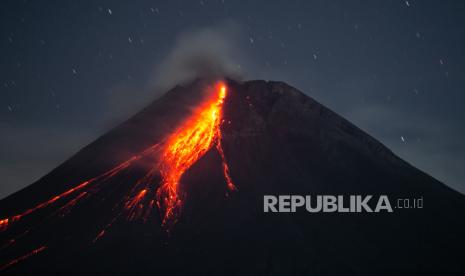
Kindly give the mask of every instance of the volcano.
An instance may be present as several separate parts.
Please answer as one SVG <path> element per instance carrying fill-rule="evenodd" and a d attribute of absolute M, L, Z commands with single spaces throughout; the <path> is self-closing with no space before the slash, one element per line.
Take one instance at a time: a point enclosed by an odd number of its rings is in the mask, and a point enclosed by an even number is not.
<path fill-rule="evenodd" d="M 465 247 L 464 196 L 405 162 L 379 142 L 346 120 L 298 90 L 282 82 L 251 81 L 237 82 L 232 80 L 214 81 L 200 79 L 186 85 L 175 87 L 131 118 L 94 141 L 41 179 L 0 202 L 0 267 L 2 274 L 103 275 L 143 275 L 147 274 L 194 275 L 226 274 L 267 275 L 408 275 L 435 272 L 461 274 L 465 272 L 462 252 Z M 304 209 L 288 213 L 264 212 L 264 195 L 386 195 L 391 199 L 422 198 L 424 207 L 396 209 L 392 212 L 368 213 L 308 213 Z"/>

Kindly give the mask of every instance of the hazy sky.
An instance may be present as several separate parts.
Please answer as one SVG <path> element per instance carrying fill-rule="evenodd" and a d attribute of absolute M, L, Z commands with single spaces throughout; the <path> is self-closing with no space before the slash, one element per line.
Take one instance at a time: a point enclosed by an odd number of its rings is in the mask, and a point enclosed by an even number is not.
<path fill-rule="evenodd" d="M 176 50 L 196 41 L 207 42 L 214 54 L 233 64 L 231 69 L 241 71 L 246 79 L 284 80 L 348 119 L 389 147 L 402 158 L 459 191 L 465 193 L 465 110 L 465 1 L 212 1 L 14 1 L 0 2 L 1 37 L 0 95 L 0 199 L 32 183 L 109 129 L 158 96 L 154 91 L 167 61 L 179 54 Z"/>

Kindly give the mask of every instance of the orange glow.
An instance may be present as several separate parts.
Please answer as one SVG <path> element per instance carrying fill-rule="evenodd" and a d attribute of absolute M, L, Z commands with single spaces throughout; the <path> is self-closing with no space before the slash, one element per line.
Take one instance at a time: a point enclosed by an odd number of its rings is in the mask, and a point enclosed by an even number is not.
<path fill-rule="evenodd" d="M 93 178 L 89 180 L 85 181 L 70 189 L 62 193 L 51 198 L 50 199 L 22 212 L 22 213 L 14 215 L 10 218 L 0 219 L 0 231 L 6 230 L 13 222 L 17 222 L 24 217 L 38 210 L 42 209 L 51 205 L 59 200 L 68 196 L 75 192 L 83 189 L 93 182 L 104 181 L 114 176 L 130 166 L 133 162 L 141 158 L 143 155 L 132 156 L 131 158 L 115 167 L 99 176 Z M 77 202 L 87 194 L 86 192 L 83 192 L 60 209 L 60 211 L 67 210 L 71 209 Z M 155 150 L 158 145 L 156 144 L 143 152 L 143 154 L 151 153 Z"/>
<path fill-rule="evenodd" d="M 19 220 L 23 217 L 28 215 L 40 209 L 44 208 L 69 195 L 75 192 L 76 191 L 80 190 L 87 186 L 92 180 L 88 181 L 86 181 L 82 183 L 77 186 L 66 191 L 61 194 L 57 195 L 50 199 L 44 202 L 40 203 L 40 204 L 21 213 L 13 216 L 11 218 L 11 223 L 15 222 Z M 0 221 L 7 221 L 5 226 L 0 222 L 0 230 L 5 230 L 9 225 L 9 219 L 7 218 Z"/>
<path fill-rule="evenodd" d="M 104 229 L 100 231 L 98 235 L 94 238 L 93 243 L 97 242 L 97 241 L 105 235 L 105 229 Z"/>
<path fill-rule="evenodd" d="M 225 83 L 219 82 L 208 89 L 209 95 L 183 123 L 164 139 L 102 174 L 87 180 L 30 208 L 19 213 L 5 218 L 0 218 L 0 231 L 6 230 L 22 218 L 42 209 L 57 205 L 57 207 L 49 218 L 67 215 L 73 208 L 77 208 L 78 203 L 87 199 L 99 191 L 105 185 L 112 185 L 116 183 L 109 180 L 130 168 L 139 160 L 146 157 L 151 157 L 156 161 L 153 167 L 145 173 L 142 177 L 138 178 L 127 194 L 116 206 L 122 209 L 104 228 L 97 232 L 93 242 L 97 241 L 106 236 L 113 224 L 124 214 L 129 221 L 141 218 L 145 222 L 149 219 L 155 206 L 157 205 L 162 217 L 162 226 L 171 226 L 176 223 L 182 204 L 182 196 L 179 189 L 179 185 L 182 177 L 186 171 L 211 149 L 217 150 L 220 156 L 222 169 L 228 190 L 236 190 L 231 177 L 229 167 L 227 163 L 222 143 L 221 123 L 223 122 L 223 105 L 228 91 Z M 26 255 L 18 258 L 3 266 L 5 268 L 42 251 L 46 247 L 40 247 Z M 30 228 L 22 234 L 11 239 L 8 243 L 1 247 L 2 250 L 29 233 Z M 156 190 L 150 185 L 155 185 L 159 175 L 162 181 Z"/>
<path fill-rule="evenodd" d="M 147 192 L 147 189 L 142 189 L 139 193 L 130 200 L 126 202 L 125 208 L 127 209 L 129 213 L 128 220 L 131 220 L 135 218 L 140 217 L 144 209 L 144 206 L 142 202 Z"/>
<path fill-rule="evenodd" d="M 211 148 L 216 143 L 218 149 L 224 161 L 224 155 L 220 143 L 220 124 L 222 120 L 222 109 L 227 90 L 225 83 L 219 82 L 214 88 L 213 96 L 209 99 L 175 131 L 168 137 L 167 142 L 161 153 L 160 162 L 160 171 L 162 178 L 162 182 L 157 192 L 157 203 L 163 214 L 163 225 L 175 223 L 177 218 L 176 218 L 182 203 L 179 194 L 179 185 L 182 175 Z M 224 173 L 229 186 L 233 186 L 226 163 L 223 162 Z"/>
<path fill-rule="evenodd" d="M 19 257 L 8 262 L 9 263 L 3 264 L 0 268 L 0 270 L 3 270 L 28 258 L 41 252 L 45 250 L 47 248 L 44 246 L 42 246 L 38 248 L 33 250 L 25 255 Z"/>
<path fill-rule="evenodd" d="M 59 212 L 62 217 L 71 211 L 72 208 L 77 204 L 79 200 L 88 194 L 88 193 L 84 191 L 79 194 L 73 199 L 68 202 L 57 211 Z"/>
<path fill-rule="evenodd" d="M 9 219 L 7 218 L 3 219 L 1 219 L 0 222 L 0 231 L 1 231 L 7 228 L 9 223 Z"/>
<path fill-rule="evenodd" d="M 221 133 L 218 128 L 218 136 L 217 149 L 221 157 L 222 163 L 223 172 L 226 182 L 227 186 L 229 190 L 235 190 L 237 189 L 235 185 L 233 183 L 232 179 L 230 175 L 229 168 L 228 164 L 227 164 L 223 149 L 221 143 Z"/>
<path fill-rule="evenodd" d="M 126 203 L 126 209 L 130 209 L 137 205 L 144 197 L 147 191 L 148 190 L 144 189 L 140 191 L 136 196 Z"/>

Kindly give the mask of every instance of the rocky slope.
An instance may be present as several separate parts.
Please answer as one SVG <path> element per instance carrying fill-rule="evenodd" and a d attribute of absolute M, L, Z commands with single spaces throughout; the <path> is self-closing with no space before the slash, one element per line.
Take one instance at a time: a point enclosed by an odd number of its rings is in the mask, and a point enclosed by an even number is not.
<path fill-rule="evenodd" d="M 86 274 L 204 274 L 335 275 L 384 275 L 440 272 L 463 273 L 465 268 L 460 256 L 465 244 L 464 197 L 399 158 L 379 142 L 352 124 L 296 89 L 282 82 L 249 81 L 241 83 L 229 80 L 227 84 L 229 92 L 224 104 L 224 121 L 221 126 L 224 152 L 237 191 L 228 191 L 224 183 L 219 152 L 211 149 L 183 175 L 181 186 L 185 196 L 181 217 L 169 234 L 160 227 L 160 214 L 155 211 L 148 219 L 129 220 L 121 217 L 115 218 L 115 207 L 146 169 L 143 164 L 111 178 L 105 186 L 74 206 L 69 212 L 61 213 L 60 209 L 68 202 L 60 199 L 0 232 L 1 249 L 0 258 L 3 264 L 44 246 L 44 250 L 3 269 L 5 273 L 35 272 L 79 275 Z M 181 122 L 201 100 L 205 81 L 199 80 L 188 85 L 176 87 L 133 117 L 84 148 L 39 181 L 0 202 L 0 218 L 13 216 L 110 169 L 161 140 Z M 424 208 L 396 210 L 392 213 L 367 214 L 339 213 L 312 214 L 302 211 L 290 214 L 263 213 L 263 194 L 333 195 L 368 194 L 377 195 L 384 194 L 392 198 L 424 198 Z M 96 243 L 95 238 L 109 222 L 113 224 Z"/>

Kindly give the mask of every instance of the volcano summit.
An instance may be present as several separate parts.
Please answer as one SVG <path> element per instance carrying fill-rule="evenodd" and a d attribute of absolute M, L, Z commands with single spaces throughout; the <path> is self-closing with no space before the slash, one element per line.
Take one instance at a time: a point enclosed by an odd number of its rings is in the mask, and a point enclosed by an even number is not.
<path fill-rule="evenodd" d="M 255 274 L 380 275 L 465 271 L 461 253 L 465 247 L 464 196 L 408 164 L 366 133 L 296 89 L 282 82 L 249 81 L 241 83 L 230 80 L 215 82 L 200 79 L 184 86 L 177 86 L 128 120 L 99 138 L 35 183 L 0 201 L 0 268 L 4 274 L 48 273 L 64 275 L 141 275 L 158 273 L 179 275 L 188 274 Z M 404 209 L 386 213 L 325 213 L 311 214 L 303 210 L 292 213 L 265 213 L 262 208 L 264 195 L 386 195 L 393 199 L 421 197 L 425 204 L 423 209 Z"/>

